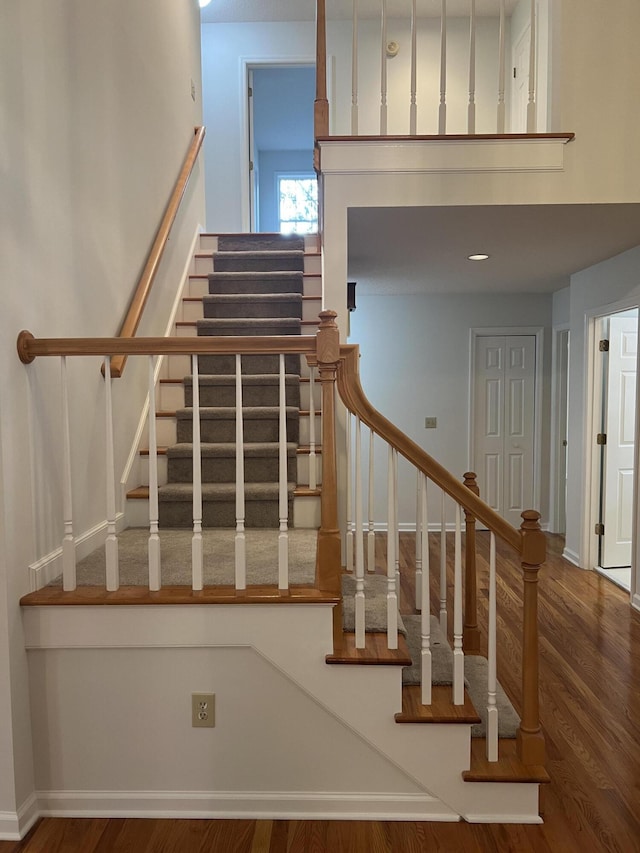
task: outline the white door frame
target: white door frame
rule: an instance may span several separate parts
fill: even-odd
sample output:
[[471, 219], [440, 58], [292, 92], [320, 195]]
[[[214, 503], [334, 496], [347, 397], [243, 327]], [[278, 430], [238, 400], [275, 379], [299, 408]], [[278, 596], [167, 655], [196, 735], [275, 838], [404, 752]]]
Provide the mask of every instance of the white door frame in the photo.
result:
[[[601, 377], [601, 361], [595, 357], [597, 323], [601, 318], [627, 310], [640, 307], [640, 301], [636, 296], [585, 311], [585, 343], [584, 362], [586, 366], [584, 395], [585, 405], [583, 415], [584, 432], [583, 441], [583, 459], [584, 481], [582, 514], [581, 564], [584, 568], [593, 569], [598, 563], [598, 538], [595, 532], [595, 524], [599, 519], [600, 453], [594, 437], [599, 430], [594, 428], [600, 415]], [[637, 581], [637, 568], [640, 557], [640, 546], [638, 533], [639, 523], [637, 512], [639, 496], [638, 476], [639, 468], [638, 455], [636, 451], [634, 462], [634, 482], [632, 543], [631, 596], [633, 597]], [[640, 417], [636, 417], [636, 449], [639, 445], [639, 425]], [[638, 368], [637, 364], [636, 382], [638, 382]]]
[[570, 333], [570, 323], [554, 325], [552, 332], [551, 419], [550, 475], [549, 510], [549, 531], [555, 533], [561, 532], [560, 505], [560, 491], [564, 487], [566, 492], [566, 466], [564, 476], [560, 470], [560, 462], [562, 455], [559, 451], [560, 443], [566, 436], [566, 429], [562, 426], [568, 421], [568, 400], [569, 356], [567, 358], [565, 383], [560, 382], [560, 374], [561, 362], [565, 357], [562, 337]]
[[539, 510], [540, 504], [542, 417], [543, 365], [543, 353], [544, 331], [543, 327], [483, 327], [470, 329], [469, 395], [468, 426], [469, 445], [468, 452], [468, 470], [472, 470], [475, 450], [474, 441], [475, 393], [474, 389], [475, 381], [476, 342], [478, 337], [497, 336], [535, 336], [536, 341], [535, 383], [534, 440], [533, 495], [534, 508]]
[[[291, 67], [316, 67], [316, 55], [298, 55], [282, 57], [268, 56], [240, 56], [239, 61], [240, 89], [242, 100], [242, 107], [240, 111], [240, 133], [241, 147], [240, 170], [241, 213], [242, 229], [247, 232], [251, 229], [250, 184], [249, 161], [250, 157], [249, 148], [249, 128], [248, 124], [249, 108], [248, 90], [249, 86], [249, 69], [257, 67], [282, 68]], [[327, 95], [330, 106], [330, 118], [333, 111], [332, 106], [334, 102], [333, 96], [334, 56], [327, 56]]]

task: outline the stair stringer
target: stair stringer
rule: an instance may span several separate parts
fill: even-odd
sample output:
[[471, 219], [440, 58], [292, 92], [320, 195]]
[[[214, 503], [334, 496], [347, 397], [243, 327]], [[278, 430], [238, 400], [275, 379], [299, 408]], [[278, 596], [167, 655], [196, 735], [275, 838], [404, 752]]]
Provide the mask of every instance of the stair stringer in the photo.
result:
[[[330, 604], [275, 604], [247, 605], [179, 606], [129, 607], [125, 606], [25, 608], [24, 615], [27, 648], [189, 648], [250, 646], [319, 705], [394, 766], [431, 798], [430, 819], [496, 822], [538, 823], [538, 784], [464, 783], [461, 774], [470, 764], [470, 726], [466, 724], [398, 725], [393, 719], [401, 704], [401, 668], [394, 666], [333, 666], [325, 664], [325, 657], [332, 649], [332, 617]], [[416, 819], [414, 809], [407, 819]]]

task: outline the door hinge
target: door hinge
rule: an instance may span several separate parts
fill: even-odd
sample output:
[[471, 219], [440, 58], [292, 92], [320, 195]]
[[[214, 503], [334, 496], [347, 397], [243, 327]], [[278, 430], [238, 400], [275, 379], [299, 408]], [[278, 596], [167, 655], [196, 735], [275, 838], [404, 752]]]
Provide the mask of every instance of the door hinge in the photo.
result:
[[604, 524], [602, 523], [596, 523], [595, 526], [595, 534], [598, 535], [604, 535]]
[[610, 344], [609, 340], [605, 339], [599, 341], [599, 351], [602, 352], [608, 352]]
[[250, 160], [249, 163], [249, 170], [252, 171], [254, 170], [254, 165], [253, 161]]
[[607, 441], [607, 435], [603, 433], [599, 433], [598, 435], [597, 433], [596, 441], [597, 445], [603, 446], [606, 445]]
[[253, 95], [253, 91], [252, 87], [248, 87], [248, 97], [252, 97]]

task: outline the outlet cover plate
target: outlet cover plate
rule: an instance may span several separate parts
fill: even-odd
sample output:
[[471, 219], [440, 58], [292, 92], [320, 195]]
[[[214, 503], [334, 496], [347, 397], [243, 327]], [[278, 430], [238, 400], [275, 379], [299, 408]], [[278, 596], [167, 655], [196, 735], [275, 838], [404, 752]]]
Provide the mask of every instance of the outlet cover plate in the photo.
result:
[[437, 428], [437, 418], [435, 417], [426, 417], [425, 420], [425, 429], [432, 429]]
[[192, 696], [192, 727], [202, 727], [211, 728], [215, 727], [215, 694], [211, 693], [194, 693]]

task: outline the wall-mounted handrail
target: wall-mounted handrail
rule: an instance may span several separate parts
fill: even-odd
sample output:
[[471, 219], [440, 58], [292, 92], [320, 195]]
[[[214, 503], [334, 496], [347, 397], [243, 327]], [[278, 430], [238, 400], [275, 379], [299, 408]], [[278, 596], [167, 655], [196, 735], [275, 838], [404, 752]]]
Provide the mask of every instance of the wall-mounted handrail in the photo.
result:
[[[126, 315], [119, 332], [119, 337], [128, 338], [135, 336], [167, 243], [170, 232], [175, 220], [201, 147], [206, 131], [204, 126], [194, 128], [194, 134], [162, 219], [135, 290]], [[127, 353], [121, 353], [111, 360], [111, 376], [118, 379], [122, 374], [127, 357]]]

